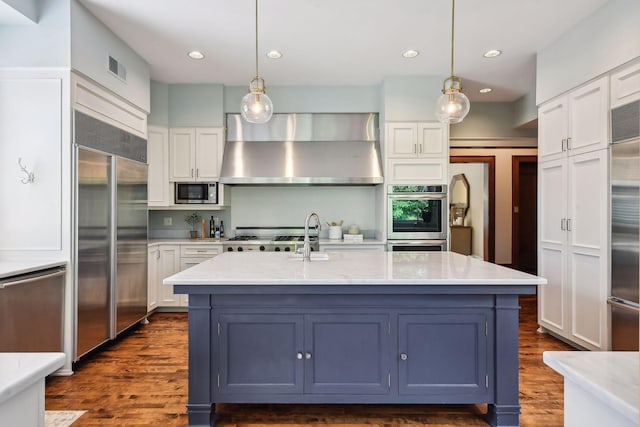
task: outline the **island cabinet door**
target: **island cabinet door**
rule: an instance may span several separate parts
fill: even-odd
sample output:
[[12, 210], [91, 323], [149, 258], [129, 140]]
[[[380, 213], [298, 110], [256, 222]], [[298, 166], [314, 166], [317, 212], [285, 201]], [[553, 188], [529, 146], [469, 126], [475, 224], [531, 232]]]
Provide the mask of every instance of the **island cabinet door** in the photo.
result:
[[390, 390], [390, 352], [391, 344], [389, 316], [372, 314], [321, 314], [317, 315], [305, 315], [305, 393], [324, 394], [388, 394]]
[[488, 348], [487, 325], [488, 317], [483, 314], [460, 313], [453, 314], [399, 315], [398, 323], [399, 331], [398, 341], [399, 395], [419, 395], [445, 398], [452, 403], [460, 403], [487, 402], [489, 395]]
[[219, 393], [224, 394], [274, 394], [303, 393], [303, 316], [282, 314], [222, 314], [219, 318]]

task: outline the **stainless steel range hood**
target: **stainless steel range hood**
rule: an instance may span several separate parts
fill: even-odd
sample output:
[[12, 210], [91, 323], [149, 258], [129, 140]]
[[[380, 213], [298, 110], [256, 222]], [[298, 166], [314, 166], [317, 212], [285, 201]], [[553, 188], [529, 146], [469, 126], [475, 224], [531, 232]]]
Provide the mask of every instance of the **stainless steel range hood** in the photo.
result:
[[340, 113], [334, 114], [274, 114], [267, 124], [252, 124], [243, 120], [239, 114], [227, 114], [227, 137], [222, 164], [220, 182], [226, 184], [316, 184], [349, 185], [378, 184], [383, 182], [382, 167], [379, 142], [378, 114], [374, 113]]

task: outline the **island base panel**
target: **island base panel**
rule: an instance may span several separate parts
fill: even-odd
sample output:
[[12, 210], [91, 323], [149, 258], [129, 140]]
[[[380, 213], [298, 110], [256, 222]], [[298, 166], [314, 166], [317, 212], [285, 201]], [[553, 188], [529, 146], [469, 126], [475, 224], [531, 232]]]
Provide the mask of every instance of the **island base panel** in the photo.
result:
[[[278, 314], [285, 319], [298, 312], [302, 326], [309, 320], [316, 320], [317, 315], [328, 316], [336, 315], [336, 321], [345, 322], [344, 311], [365, 313], [374, 319], [383, 315], [391, 319], [386, 328], [382, 321], [382, 329], [391, 331], [385, 339], [391, 342], [390, 347], [380, 350], [388, 355], [380, 360], [389, 366], [389, 390], [387, 395], [370, 395], [363, 393], [344, 394], [340, 402], [401, 404], [410, 403], [488, 403], [487, 424], [498, 427], [519, 427], [518, 354], [518, 293], [535, 293], [535, 287], [514, 290], [509, 294], [495, 294], [490, 290], [485, 294], [468, 295], [450, 285], [450, 293], [435, 295], [416, 294], [399, 286], [394, 287], [395, 295], [376, 295], [376, 286], [358, 286], [359, 295], [331, 295], [305, 287], [298, 289], [290, 288], [288, 294], [278, 293], [239, 292], [215, 286], [198, 286], [198, 292], [189, 292], [189, 287], [177, 285], [177, 292], [189, 293], [189, 383], [188, 426], [213, 425], [216, 421], [215, 403], [227, 402], [246, 403], [257, 403], [249, 390], [235, 396], [222, 396], [226, 367], [219, 365], [226, 358], [220, 355], [225, 352], [224, 313], [233, 312], [235, 316], [243, 312], [260, 316]], [[400, 394], [398, 379], [399, 364], [411, 360], [411, 354], [404, 357], [392, 343], [397, 343], [398, 318], [408, 313], [419, 319], [431, 313], [439, 316], [445, 312], [446, 324], [450, 327], [449, 315], [458, 315], [461, 322], [465, 317], [473, 319], [481, 312], [487, 318], [486, 324], [478, 321], [479, 339], [486, 339], [486, 345], [478, 347], [477, 360], [487, 361], [474, 366], [487, 366], [487, 370], [478, 372], [479, 380], [474, 387], [486, 387], [484, 394], [478, 395], [461, 389], [454, 393], [431, 394], [432, 390], [422, 396]], [[303, 386], [303, 391], [278, 398], [273, 394], [265, 394], [264, 404], [275, 399], [279, 403], [334, 403], [339, 394], [336, 389], [334, 395], [307, 393], [309, 389]], [[292, 355], [294, 363], [309, 363], [317, 360], [314, 355], [307, 357], [303, 346], [296, 346], [301, 356]], [[270, 302], [272, 298], [281, 302], [276, 306]], [[305, 335], [303, 343], [308, 341], [309, 336]]]
[[520, 426], [519, 420], [519, 416], [521, 408], [520, 405], [503, 405], [489, 404], [486, 420], [491, 426], [512, 427], [516, 427]]
[[190, 427], [210, 427], [214, 425], [217, 421], [218, 415], [215, 411], [215, 404], [187, 404], [188, 423], [187, 426]]

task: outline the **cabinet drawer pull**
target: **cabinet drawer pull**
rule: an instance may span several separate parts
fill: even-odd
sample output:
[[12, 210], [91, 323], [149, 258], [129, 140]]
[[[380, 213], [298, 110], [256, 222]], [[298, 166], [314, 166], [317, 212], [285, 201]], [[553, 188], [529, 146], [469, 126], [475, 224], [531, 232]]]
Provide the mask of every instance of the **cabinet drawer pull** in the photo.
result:
[[566, 139], [566, 145], [567, 151], [571, 150], [571, 143], [572, 137], [571, 139], [570, 137]]
[[192, 167], [190, 174], [191, 177], [194, 177], [194, 170]]
[[413, 151], [413, 153], [417, 153], [417, 144], [414, 144]]
[[571, 231], [571, 219], [567, 219], [567, 231]]
[[297, 352], [296, 357], [298, 360], [302, 360], [303, 358], [303, 353], [301, 352]]
[[305, 353], [305, 358], [306, 360], [310, 360], [312, 357], [312, 353], [308, 352]]
[[402, 353], [400, 354], [400, 358], [403, 362], [404, 361], [408, 359], [408, 355], [406, 353]]
[[563, 138], [561, 142], [561, 151], [566, 151], [565, 145], [567, 140]]
[[561, 230], [564, 231], [565, 231], [566, 227], [565, 225], [566, 223], [566, 219], [562, 218], [561, 221]]

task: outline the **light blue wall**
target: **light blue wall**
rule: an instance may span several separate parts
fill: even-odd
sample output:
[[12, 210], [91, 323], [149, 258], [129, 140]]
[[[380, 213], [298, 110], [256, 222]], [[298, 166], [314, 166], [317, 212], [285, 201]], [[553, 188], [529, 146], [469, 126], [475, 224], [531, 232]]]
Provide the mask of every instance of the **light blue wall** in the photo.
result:
[[[378, 86], [274, 86], [267, 88], [267, 93], [274, 105], [274, 113], [327, 113], [378, 112], [380, 108], [380, 95]], [[241, 100], [248, 93], [248, 85], [246, 86], [225, 86], [224, 111], [230, 113], [239, 113]]]
[[151, 80], [150, 85], [150, 113], [147, 119], [149, 125], [153, 125], [167, 127], [169, 126], [169, 85], [167, 84]]
[[38, 0], [1, 0], [5, 3], [25, 17], [34, 22], [38, 22], [39, 14], [39, 4]]
[[219, 84], [170, 84], [168, 90], [168, 111], [169, 126], [174, 127], [186, 126], [215, 127], [223, 126], [224, 121], [223, 102], [225, 89], [223, 85]]
[[384, 79], [382, 87], [382, 94], [384, 115], [385, 121], [427, 121], [436, 120], [435, 111], [436, 102], [441, 93], [443, 78], [431, 76], [419, 76], [415, 77], [390, 77]]
[[71, 0], [42, 0], [41, 5], [40, 18], [38, 24], [13, 26], [0, 26], [0, 67], [70, 67], [71, 62], [70, 41], [71, 37], [70, 16], [69, 9]]
[[[71, 63], [72, 67], [147, 112], [150, 110], [150, 72], [149, 65], [133, 50], [95, 17], [83, 6], [75, 0], [71, 1]], [[108, 71], [109, 56], [113, 57], [127, 69], [126, 82]]]
[[519, 99], [513, 102], [514, 110], [513, 126], [517, 128], [538, 119], [537, 118], [536, 91], [534, 87], [531, 91]]
[[536, 101], [538, 105], [552, 98], [640, 56], [640, 0], [610, 0], [601, 8], [540, 52], [537, 59], [537, 92]]
[[537, 129], [514, 129], [515, 103], [490, 103], [472, 102], [469, 114], [461, 123], [450, 125], [450, 137], [453, 139], [476, 139], [499, 138], [537, 137]]

